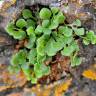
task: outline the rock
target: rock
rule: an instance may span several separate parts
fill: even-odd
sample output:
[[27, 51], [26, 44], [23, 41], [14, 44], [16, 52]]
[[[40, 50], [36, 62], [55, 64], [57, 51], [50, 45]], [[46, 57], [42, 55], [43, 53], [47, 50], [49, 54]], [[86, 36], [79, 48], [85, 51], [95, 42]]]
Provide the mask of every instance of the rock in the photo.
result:
[[[82, 25], [87, 29], [96, 30], [96, 12], [94, 11], [96, 8], [96, 1], [90, 0], [57, 0], [20, 0], [4, 0], [4, 5], [0, 6], [2, 10], [0, 10], [0, 66], [2, 65], [6, 67], [0, 68], [0, 85], [1, 89], [4, 89], [6, 94], [8, 94], [9, 90], [8, 92], [7, 89], [10, 89], [12, 93], [12, 89], [9, 88], [12, 86], [6, 86], [11, 84], [16, 87], [18, 86], [22, 86], [26, 83], [26, 79], [19, 74], [19, 77], [16, 77], [16, 73], [15, 75], [9, 75], [7, 68], [7, 66], [10, 62], [9, 61], [12, 54], [14, 50], [14, 47], [16, 43], [16, 41], [6, 33], [5, 29], [4, 31], [6, 25], [7, 25], [10, 20], [16, 20], [19, 16], [21, 12], [24, 7], [25, 6], [29, 6], [39, 3], [37, 4], [43, 5], [60, 6], [61, 10], [63, 11], [66, 16], [67, 20], [67, 22], [71, 23], [74, 19], [79, 18], [81, 21], [82, 19]], [[84, 48], [83, 52], [85, 57], [84, 58], [85, 63], [80, 66], [79, 67], [79, 68], [72, 70], [71, 73], [72, 76], [74, 81], [71, 89], [75, 89], [72, 87], [76, 86], [77, 89], [82, 88], [86, 83], [83, 82], [87, 80], [82, 80], [81, 76], [82, 70], [89, 67], [93, 61], [93, 57], [96, 56], [96, 46], [90, 47], [92, 46], [87, 46], [89, 47]], [[96, 82], [90, 83], [90, 81], [87, 82], [88, 83], [92, 92], [89, 92], [95, 94], [96, 86]], [[29, 92], [25, 92], [26, 96], [29, 94], [29, 96], [34, 96], [35, 94], [32, 90], [28, 93]], [[38, 90], [35, 86], [36, 93], [37, 92], [36, 94], [40, 92], [40, 93], [40, 96], [41, 96], [41, 92], [39, 91], [42, 89]], [[60, 76], [55, 75], [57, 76], [57, 79], [60, 79]], [[58, 71], [54, 68], [53, 72]], [[7, 95], [2, 95], [0, 92], [0, 96], [5, 96]], [[65, 72], [64, 74], [63, 72], [63, 76], [66, 76]], [[55, 90], [54, 89], [52, 86], [51, 90]], [[63, 82], [65, 82], [64, 78], [62, 81]], [[54, 86], [52, 82], [51, 84], [53, 87]], [[44, 92], [44, 90], [42, 90], [43, 94]], [[51, 91], [51, 93], [55, 93], [52, 91]], [[59, 66], [55, 66], [53, 67], [58, 67]], [[81, 96], [83, 95], [80, 92]], [[16, 3], [14, 2], [12, 1], [16, 1]], [[56, 72], [56, 73], [60, 74], [57, 72]], [[11, 82], [8, 81], [12, 80], [11, 81]], [[61, 83], [60, 81], [59, 85]], [[19, 90], [18, 87], [17, 89]], [[12, 95], [14, 96], [14, 94]], [[60, 66], [59, 67], [60, 69]], [[61, 70], [60, 71], [61, 73]], [[55, 76], [54, 77], [55, 79]], [[48, 86], [47, 87], [48, 89]], [[15, 89], [14, 90], [16, 91]]]
[[[12, 54], [14, 50], [14, 45], [16, 44], [16, 40], [15, 40], [8, 35], [5, 31], [3, 27], [0, 26], [1, 27], [0, 30], [0, 63], [3, 64], [9, 64], [9, 61]], [[1, 23], [2, 25], [2, 22]]]
[[[65, 0], [61, 2], [61, 8], [60, 6], [61, 9], [65, 14], [68, 19], [66, 20], [70, 23], [72, 23], [72, 22], [75, 18], [79, 18], [82, 22], [83, 25], [83, 22], [85, 26], [87, 24], [87, 22], [88, 22], [92, 23], [93, 27], [90, 29], [95, 30], [96, 30], [96, 11], [95, 13], [96, 5], [96, 1], [90, 0], [71, 0], [67, 2], [64, 2]], [[89, 25], [91, 25], [90, 23]], [[86, 21], [86, 24], [85, 23]]]
[[22, 96], [22, 93], [13, 93], [8, 95], [6, 96]]
[[8, 66], [5, 64], [0, 64], [0, 92], [4, 91], [4, 90], [13, 88], [20, 87], [24, 86], [27, 81], [27, 80], [24, 74], [22, 73], [24, 72], [18, 72], [18, 74], [10, 74], [8, 70]]
[[24, 0], [24, 4], [28, 6], [30, 6], [36, 4], [46, 5], [50, 5], [52, 3], [56, 3], [58, 1], [56, 0]]

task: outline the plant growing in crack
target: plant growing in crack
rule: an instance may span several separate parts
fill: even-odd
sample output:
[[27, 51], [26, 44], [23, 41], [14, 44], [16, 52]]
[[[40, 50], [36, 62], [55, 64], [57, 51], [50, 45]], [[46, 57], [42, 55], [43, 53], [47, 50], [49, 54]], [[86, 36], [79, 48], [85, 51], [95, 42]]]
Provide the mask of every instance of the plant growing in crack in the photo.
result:
[[[82, 27], [81, 26], [81, 21], [77, 19], [71, 24], [65, 24], [65, 20], [66, 18], [62, 12], [57, 8], [55, 7], [51, 7], [53, 8], [42, 8], [38, 14], [39, 15], [39, 19], [37, 15], [34, 16], [31, 11], [32, 10], [26, 9], [25, 8], [22, 12], [22, 16], [15, 22], [11, 22], [7, 25], [6, 30], [8, 34], [14, 37], [14, 39], [23, 40], [23, 39], [27, 39], [28, 41], [24, 48], [19, 50], [16, 54], [13, 54], [11, 61], [11, 65], [9, 68], [9, 70], [17, 72], [21, 70], [23, 71], [29, 81], [30, 79], [32, 83], [37, 83], [38, 79], [45, 75], [51, 74], [50, 73], [50, 66], [45, 65], [44, 62], [49, 58], [51, 58], [55, 56], [58, 52], [62, 55], [70, 57], [71, 65], [73, 67], [77, 66], [81, 64], [82, 60], [78, 55], [79, 49], [80, 51], [78, 43], [76, 39], [76, 36], [82, 38], [84, 44], [87, 45], [91, 43], [92, 44], [96, 44], [96, 36], [93, 31], [87, 31]], [[35, 23], [39, 21], [39, 25], [38, 23]]]

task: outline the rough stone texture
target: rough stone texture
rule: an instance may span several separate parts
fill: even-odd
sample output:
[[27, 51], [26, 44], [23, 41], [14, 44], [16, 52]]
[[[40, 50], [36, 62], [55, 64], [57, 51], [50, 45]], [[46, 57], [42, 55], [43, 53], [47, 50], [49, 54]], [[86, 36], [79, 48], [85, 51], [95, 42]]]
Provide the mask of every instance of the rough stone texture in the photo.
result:
[[[59, 0], [62, 2], [58, 2], [57, 0], [22, 0], [17, 0], [16, 4], [7, 3], [8, 2], [12, 0], [5, 0], [6, 2], [6, 4], [4, 2], [4, 5], [2, 9], [5, 9], [0, 11], [0, 65], [3, 64], [7, 65], [9, 62], [11, 56], [14, 50], [14, 47], [16, 43], [16, 41], [6, 33], [4, 29], [7, 23], [11, 20], [16, 20], [16, 18], [17, 18], [24, 7], [24, 5], [28, 5], [30, 6], [38, 3], [39, 4], [44, 5], [59, 6], [61, 9], [65, 14], [67, 18], [67, 22], [71, 23], [75, 18], [78, 18], [82, 20], [82, 24], [86, 29], [90, 29], [95, 31], [96, 33], [96, 1], [94, 0]], [[91, 66], [94, 62], [93, 60], [96, 55], [96, 46], [91, 46], [91, 45], [87, 47], [83, 46], [82, 46], [80, 55], [84, 56], [85, 60], [82, 64], [82, 65], [75, 69], [70, 69], [71, 72], [73, 77], [73, 87], [65, 94], [69, 94], [71, 96], [77, 96], [77, 95], [72, 95], [72, 91], [74, 94], [74, 91], [79, 91], [78, 94], [78, 96], [92, 96], [96, 96], [96, 81], [91, 81], [87, 79], [83, 78], [83, 80], [81, 74], [83, 70]], [[6, 96], [6, 94], [23, 91], [22, 90], [20, 90], [24, 88], [18, 88], [10, 89], [10, 87], [7, 91], [7, 89], [4, 91], [0, 93], [0, 96]], [[23, 96], [28, 96], [26, 95], [31, 94], [31, 96], [36, 96], [35, 93], [33, 93], [29, 91], [28, 91], [24, 93], [28, 94]], [[2, 85], [6, 85], [5, 83], [0, 81], [0, 86]], [[0, 69], [1, 74], [3, 73], [1, 72], [7, 72], [5, 71]], [[9, 6], [5, 6], [7, 4], [9, 4]], [[7, 69], [5, 66], [5, 70]], [[68, 4], [67, 5], [67, 6], [64, 5]], [[2, 75], [1, 76], [0, 74], [1, 77], [2, 79]], [[15, 83], [16, 84], [17, 80]], [[60, 82], [62, 82], [61, 80]], [[54, 90], [53, 88], [52, 90]], [[63, 81], [64, 83], [64, 80]]]
[[56, 3], [58, 1], [56, 0], [24, 0], [24, 4], [30, 6], [36, 4], [49, 5], [53, 3]]
[[[5, 34], [1, 34], [4, 32], [0, 32], [0, 64], [8, 64], [8, 63], [10, 59], [10, 57], [12, 53], [12, 51], [14, 47], [13, 47], [15, 43], [15, 41], [7, 35]], [[0, 31], [1, 31], [1, 30], [0, 29]]]
[[13, 0], [13, 2], [14, 1], [13, 3], [12, 1], [12, 0], [7, 0], [5, 0], [2, 4], [1, 8], [0, 9], [0, 64], [9, 64], [9, 61], [12, 54], [14, 50], [14, 46], [16, 45], [16, 40], [15, 40], [6, 33], [5, 28], [8, 23], [12, 20], [16, 20], [16, 17], [17, 19], [21, 11], [24, 7], [23, 6], [23, 2], [21, 6], [21, 0], [19, 0], [15, 5], [15, 1], [15, 0]]

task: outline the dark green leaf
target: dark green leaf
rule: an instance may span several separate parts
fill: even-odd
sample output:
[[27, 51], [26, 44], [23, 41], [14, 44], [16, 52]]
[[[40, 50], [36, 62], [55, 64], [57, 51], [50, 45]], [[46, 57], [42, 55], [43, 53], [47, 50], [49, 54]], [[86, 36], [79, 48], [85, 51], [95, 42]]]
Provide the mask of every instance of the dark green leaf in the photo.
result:
[[64, 36], [63, 42], [65, 43], [63, 44], [69, 44], [73, 41], [73, 37], [71, 36], [72, 37], [68, 37]]
[[57, 32], [56, 31], [52, 31], [52, 36], [56, 41], [57, 36]]
[[96, 44], [96, 35], [94, 35], [91, 42], [92, 44]]
[[84, 40], [83, 38], [83, 43], [86, 45], [90, 44], [90, 41], [85, 38]]
[[56, 50], [56, 52], [60, 51], [65, 45], [66, 43], [64, 41], [64, 36], [63, 35], [59, 35], [56, 37], [56, 41], [54, 45], [52, 46], [54, 46], [54, 50]]
[[75, 42], [77, 41], [75, 41], [71, 42], [72, 43], [68, 46], [65, 46], [63, 50], [61, 52], [62, 55], [67, 56], [71, 56], [71, 54], [75, 51], [79, 51], [79, 47], [77, 43]]
[[54, 56], [56, 53], [55, 47], [54, 46], [55, 42], [53, 38], [49, 38], [51, 39], [47, 42], [46, 47], [46, 52], [48, 56]]
[[10, 65], [8, 68], [8, 71], [13, 74], [14, 73], [18, 74], [19, 73], [21, 69], [20, 66], [14, 66]]
[[14, 67], [15, 66], [18, 65], [19, 67], [19, 64], [25, 64], [26, 63], [27, 51], [25, 50], [20, 50], [19, 52], [12, 56], [11, 63]]
[[94, 36], [94, 32], [90, 30], [91, 31], [87, 31], [86, 36], [87, 39], [91, 41], [92, 41]]
[[50, 24], [49, 29], [55, 29], [59, 26], [59, 22], [57, 20], [53, 20], [52, 22], [51, 20], [51, 26]]
[[24, 39], [26, 36], [26, 35], [25, 31], [21, 30], [17, 31], [12, 31], [14, 32], [13, 35], [14, 38], [20, 40]]
[[55, 21], [56, 19], [59, 24], [60, 24], [64, 23], [65, 17], [62, 12], [59, 12], [54, 18]]
[[30, 72], [30, 68], [28, 64], [29, 63], [26, 63], [21, 65], [22, 70], [26, 76], [29, 76], [31, 71]]
[[42, 76], [43, 74], [41, 68], [42, 65], [38, 63], [36, 63], [34, 67], [34, 71], [37, 78], [43, 77]]
[[22, 13], [23, 17], [23, 18], [27, 19], [32, 17], [32, 12], [28, 9], [24, 9]]
[[51, 11], [47, 8], [42, 8], [40, 11], [39, 15], [41, 19], [49, 19], [51, 16]]
[[78, 19], [77, 19], [71, 24], [78, 27], [81, 26], [81, 21]]
[[84, 28], [74, 28], [74, 30], [75, 34], [79, 36], [80, 35], [84, 35]]
[[51, 30], [47, 28], [45, 28], [44, 27], [43, 32], [45, 35], [50, 35], [51, 34]]
[[36, 37], [34, 33], [32, 33], [29, 37], [28, 44], [26, 45], [25, 46], [30, 49], [33, 47], [36, 40]]
[[27, 26], [27, 22], [23, 19], [18, 19], [16, 23], [16, 26], [20, 28], [22, 28], [26, 26]]
[[61, 52], [62, 55], [66, 56], [70, 56], [73, 52], [74, 48], [73, 50], [73, 46], [67, 46], [69, 47], [64, 47], [64, 48]]
[[48, 20], [43, 20], [42, 25], [44, 27], [48, 27], [50, 23], [50, 21]]
[[37, 55], [37, 62], [39, 63], [43, 63], [46, 59], [46, 55], [42, 56], [38, 54]]
[[58, 30], [59, 30], [59, 32], [63, 34], [67, 37], [73, 36], [72, 35], [72, 29], [67, 27], [68, 26], [60, 26]]
[[37, 34], [41, 34], [43, 31], [43, 27], [40, 25], [38, 25], [35, 30], [36, 35]]
[[51, 10], [54, 16], [56, 14], [59, 12], [59, 8], [57, 7], [51, 7]]
[[37, 41], [37, 54], [41, 55], [42, 56], [46, 55], [45, 54], [45, 46], [46, 44], [45, 37], [44, 36], [40, 37]]
[[26, 32], [27, 30], [27, 35], [30, 35], [34, 33], [34, 28], [32, 26], [28, 28], [27, 28]]
[[73, 51], [79, 51], [79, 46], [77, 42], [76, 41], [72, 41], [74, 42], [71, 42], [71, 46], [73, 47]]
[[38, 83], [37, 82], [37, 78], [36, 77], [32, 77], [31, 79], [31, 83], [34, 84]]
[[35, 48], [34, 48], [32, 49], [31, 49], [28, 55], [29, 63], [34, 64], [36, 63], [37, 56], [37, 52]]
[[43, 64], [42, 64], [41, 68], [43, 76], [44, 75], [49, 75], [50, 73], [50, 67]]
[[34, 29], [36, 24], [32, 19], [27, 19], [26, 23], [27, 21], [27, 27], [33, 26]]
[[71, 66], [73, 67], [78, 66], [82, 63], [82, 59], [78, 57], [75, 57], [71, 59]]
[[15, 33], [13, 32], [15, 27], [13, 22], [11, 22], [6, 26], [6, 30], [9, 35], [13, 35]]

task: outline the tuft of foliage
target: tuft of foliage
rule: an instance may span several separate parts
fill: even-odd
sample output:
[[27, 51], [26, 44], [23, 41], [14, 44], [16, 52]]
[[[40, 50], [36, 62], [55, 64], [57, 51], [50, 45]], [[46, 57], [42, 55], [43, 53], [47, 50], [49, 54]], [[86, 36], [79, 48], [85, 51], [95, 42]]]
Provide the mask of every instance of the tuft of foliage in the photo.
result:
[[[82, 59], [78, 56], [79, 48], [78, 41], [77, 43], [76, 37], [82, 38], [82, 42], [83, 41], [85, 45], [92, 44], [96, 44], [96, 36], [93, 31], [86, 31], [81, 25], [81, 21], [77, 19], [71, 24], [65, 24], [65, 19], [66, 19], [64, 15], [59, 9], [60, 8], [53, 7], [49, 9], [47, 8], [42, 8], [39, 13], [38, 12], [40, 19], [39, 17], [38, 19], [38, 15], [34, 14], [34, 16], [32, 14], [31, 10], [27, 9], [24, 9], [22, 12], [22, 17], [15, 22], [11, 22], [7, 25], [6, 30], [8, 34], [12, 36], [16, 39], [20, 40], [27, 39], [28, 41], [28, 42], [24, 47], [24, 48], [19, 50], [16, 54], [13, 54], [11, 61], [11, 65], [9, 69], [9, 70], [17, 72], [20, 70], [22, 70], [26, 76], [29, 81], [30, 79], [32, 83], [37, 83], [38, 79], [45, 75], [51, 74], [50, 73], [50, 66], [46, 66], [44, 63], [48, 58], [52, 58], [54, 56], [59, 52], [61, 53], [61, 55], [70, 57], [71, 65], [73, 67], [80, 65], [82, 61]], [[41, 22], [39, 23], [35, 23], [39, 21]], [[35, 16], [36, 15], [37, 17], [33, 17]]]
[[86, 32], [86, 37], [84, 37], [83, 41], [85, 45], [87, 45], [91, 43], [92, 44], [96, 44], [96, 34], [95, 36], [94, 31], [91, 30]]
[[39, 14], [40, 18], [43, 19], [49, 19], [51, 16], [51, 11], [47, 8], [42, 8]]

